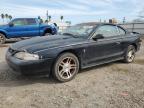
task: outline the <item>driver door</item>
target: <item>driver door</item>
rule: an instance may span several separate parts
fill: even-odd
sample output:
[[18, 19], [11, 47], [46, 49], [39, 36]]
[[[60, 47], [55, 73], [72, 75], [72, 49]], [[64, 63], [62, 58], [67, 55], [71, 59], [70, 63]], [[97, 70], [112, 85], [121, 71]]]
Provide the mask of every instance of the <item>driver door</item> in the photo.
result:
[[95, 40], [94, 39], [90, 39], [89, 42], [88, 46], [86, 47], [85, 58], [86, 64], [91, 66], [92, 65], [99, 64], [113, 60], [120, 58], [123, 53], [122, 46], [121, 44], [122, 38], [119, 34], [119, 32], [117, 28], [117, 26], [109, 25], [101, 25], [103, 26], [99, 26], [96, 30], [93, 36], [97, 36], [99, 34], [103, 35], [104, 38], [103, 39], [99, 39]]
[[13, 38], [19, 37], [23, 37], [28, 35], [27, 27], [26, 24], [26, 20], [21, 18], [22, 19], [16, 19], [12, 21], [7, 29], [8, 36], [11, 37], [15, 37]]

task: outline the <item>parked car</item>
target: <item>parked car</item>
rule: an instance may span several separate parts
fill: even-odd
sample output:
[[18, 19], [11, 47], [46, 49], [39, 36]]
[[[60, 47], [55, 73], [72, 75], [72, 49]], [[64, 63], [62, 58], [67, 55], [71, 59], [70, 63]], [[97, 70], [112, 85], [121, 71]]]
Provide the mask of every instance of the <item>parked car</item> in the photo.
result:
[[13, 20], [9, 23], [9, 24], [1, 26], [0, 27], [0, 44], [1, 44], [5, 43], [7, 37], [8, 39], [11, 38], [16, 38], [29, 37], [42, 36], [49, 35], [53, 35], [57, 33], [57, 28], [54, 26], [41, 23], [40, 23], [39, 19], [35, 18], [17, 18]]
[[38, 37], [30, 39], [15, 43], [9, 48], [7, 52], [6, 57], [7, 62], [11, 68], [18, 72], [20, 72], [25, 75], [34, 74], [49, 74], [50, 76], [51, 72], [55, 78], [60, 81], [63, 82], [69, 81], [73, 79], [76, 75], [80, 69], [82, 69], [98, 65], [115, 61], [120, 60], [122, 60], [126, 62], [126, 63], [130, 63], [134, 60], [136, 52], [140, 49], [141, 41], [140, 36], [137, 34], [130, 33], [121, 27], [117, 25], [111, 24], [97, 24], [93, 25], [87, 25], [89, 24], [79, 25], [73, 26], [63, 31], [62, 35], [58, 35], [50, 37]]

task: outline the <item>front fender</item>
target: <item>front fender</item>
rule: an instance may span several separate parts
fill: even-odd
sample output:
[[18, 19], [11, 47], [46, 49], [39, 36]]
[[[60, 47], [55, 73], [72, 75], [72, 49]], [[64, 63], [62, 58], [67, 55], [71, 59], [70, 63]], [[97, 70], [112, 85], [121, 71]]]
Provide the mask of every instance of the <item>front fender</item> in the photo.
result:
[[70, 52], [74, 54], [81, 60], [83, 57], [84, 56], [83, 47], [69, 46], [70, 47], [63, 46], [65, 47], [60, 46], [62, 47], [51, 48], [45, 49], [35, 52], [36, 53], [41, 56], [42, 56], [43, 59], [50, 58], [54, 59], [55, 60], [59, 55], [60, 54], [64, 52]]
[[39, 26], [40, 36], [42, 36], [44, 34], [47, 29], [52, 29], [48, 26], [42, 25]]
[[49, 25], [41, 27], [43, 28], [43, 30], [42, 35], [46, 30], [50, 29], [53, 35], [56, 34], [57, 34], [57, 30], [56, 27], [53, 27]]

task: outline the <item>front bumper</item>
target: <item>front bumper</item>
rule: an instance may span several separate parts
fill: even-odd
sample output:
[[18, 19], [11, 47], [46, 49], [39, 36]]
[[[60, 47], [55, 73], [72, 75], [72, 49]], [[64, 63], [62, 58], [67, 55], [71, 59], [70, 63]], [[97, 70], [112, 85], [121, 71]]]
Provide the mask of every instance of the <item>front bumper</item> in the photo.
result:
[[14, 71], [22, 73], [22, 74], [31, 75], [35, 74], [35, 75], [39, 74], [37, 75], [49, 74], [51, 70], [53, 61], [53, 59], [49, 58], [50, 59], [35, 60], [31, 61], [27, 61], [18, 59], [11, 55], [12, 54], [7, 51], [6, 56], [6, 60], [8, 64]]

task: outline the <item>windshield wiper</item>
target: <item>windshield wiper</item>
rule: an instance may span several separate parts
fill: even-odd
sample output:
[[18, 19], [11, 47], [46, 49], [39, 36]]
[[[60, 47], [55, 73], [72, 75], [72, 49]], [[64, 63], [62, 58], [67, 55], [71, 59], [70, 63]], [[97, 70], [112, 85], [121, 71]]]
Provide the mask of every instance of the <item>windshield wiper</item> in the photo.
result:
[[78, 38], [78, 36], [70, 33], [63, 33], [63, 35], [67, 35], [71, 36], [75, 38]]

